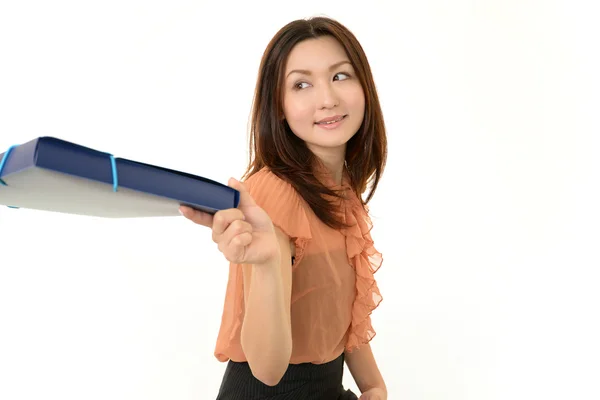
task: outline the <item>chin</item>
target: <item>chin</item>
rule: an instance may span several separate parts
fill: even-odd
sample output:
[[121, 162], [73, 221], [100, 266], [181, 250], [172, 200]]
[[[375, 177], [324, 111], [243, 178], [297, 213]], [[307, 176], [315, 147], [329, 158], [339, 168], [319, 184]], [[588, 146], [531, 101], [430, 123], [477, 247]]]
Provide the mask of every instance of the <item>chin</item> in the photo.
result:
[[317, 140], [313, 141], [310, 141], [306, 142], [309, 147], [325, 149], [332, 150], [341, 149], [345, 149], [347, 144], [348, 140], [340, 140], [332, 141]]
[[303, 132], [295, 132], [292, 130], [296, 136], [302, 140], [310, 146], [314, 146], [322, 148], [329, 148], [333, 149], [341, 146], [345, 146], [350, 139], [355, 135], [359, 128], [352, 129], [353, 127], [346, 126], [331, 130], [325, 130], [313, 124], [310, 128]]

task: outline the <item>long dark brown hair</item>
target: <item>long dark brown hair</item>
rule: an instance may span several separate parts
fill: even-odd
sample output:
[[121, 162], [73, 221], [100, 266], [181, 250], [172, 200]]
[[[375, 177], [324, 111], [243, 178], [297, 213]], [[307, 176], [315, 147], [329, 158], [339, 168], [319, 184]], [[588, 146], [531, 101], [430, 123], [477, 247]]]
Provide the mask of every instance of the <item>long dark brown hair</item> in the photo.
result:
[[[367, 58], [362, 47], [351, 31], [337, 21], [324, 17], [315, 17], [308, 19], [301, 19], [290, 22], [278, 31], [267, 46], [260, 64], [251, 115], [249, 149], [250, 161], [244, 177], [249, 177], [266, 167], [279, 177], [291, 184], [323, 222], [333, 228], [340, 228], [345, 226], [333, 202], [327, 197], [340, 198], [339, 194], [327, 188], [314, 174], [314, 165], [319, 161], [302, 140], [295, 135], [283, 117], [283, 85], [286, 61], [294, 46], [304, 40], [317, 38], [328, 35], [336, 39], [344, 48], [353, 66], [365, 96], [365, 111], [363, 121], [358, 131], [347, 143], [345, 161], [352, 188], [364, 206], [370, 201], [374, 194], [384, 169], [387, 155], [387, 142], [384, 121], [375, 85]], [[362, 196], [370, 182], [371, 189], [365, 201]]]

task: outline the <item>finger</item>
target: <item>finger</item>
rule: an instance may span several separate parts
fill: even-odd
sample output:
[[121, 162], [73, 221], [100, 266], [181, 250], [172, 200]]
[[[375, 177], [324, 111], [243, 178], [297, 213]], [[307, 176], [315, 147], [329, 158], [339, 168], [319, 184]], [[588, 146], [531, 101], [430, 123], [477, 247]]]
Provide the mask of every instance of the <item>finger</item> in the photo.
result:
[[243, 263], [246, 253], [248, 245], [252, 242], [252, 234], [248, 232], [244, 232], [236, 236], [235, 235], [229, 243], [224, 241], [219, 244], [219, 249], [224, 255], [228, 261], [236, 263]]
[[179, 211], [184, 217], [198, 224], [208, 227], [212, 227], [213, 223], [213, 216], [209, 214], [192, 208], [187, 206], [180, 206]]
[[239, 181], [234, 178], [230, 178], [228, 182], [229, 186], [239, 191], [240, 193], [240, 199], [238, 207], [245, 206], [249, 206], [256, 205], [255, 201], [251, 196], [246, 187], [243, 183]]
[[221, 251], [225, 251], [226, 248], [231, 245], [233, 239], [237, 236], [241, 234], [246, 233], [252, 234], [252, 226], [248, 223], [244, 221], [239, 220], [235, 220], [229, 225], [223, 234], [218, 235], [213, 232], [213, 241], [218, 244]]
[[236, 236], [231, 240], [231, 244], [232, 246], [241, 247], [245, 247], [249, 245], [252, 241], [253, 238], [251, 233], [249, 232], [244, 232]]
[[245, 232], [237, 236], [232, 239], [232, 247], [233, 255], [232, 262], [239, 263], [244, 263], [247, 252], [248, 245], [252, 242], [252, 236], [249, 232]]
[[244, 215], [241, 210], [233, 208], [233, 209], [220, 210], [215, 214], [213, 218], [212, 233], [213, 241], [217, 242], [221, 241], [221, 237], [232, 222], [239, 220], [245, 220]]

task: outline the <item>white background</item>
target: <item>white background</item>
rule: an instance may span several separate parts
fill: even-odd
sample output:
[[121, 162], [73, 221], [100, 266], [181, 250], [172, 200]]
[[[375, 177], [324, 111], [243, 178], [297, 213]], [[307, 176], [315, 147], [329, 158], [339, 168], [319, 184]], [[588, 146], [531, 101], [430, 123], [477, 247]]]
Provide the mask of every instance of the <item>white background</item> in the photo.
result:
[[[206, 1], [60, 1], [3, 1], [0, 6], [0, 150], [48, 134], [122, 157], [203, 175], [225, 183], [230, 176], [241, 177], [247, 162], [247, 125], [259, 61], [266, 44], [280, 27], [293, 19], [322, 14], [338, 19], [356, 34], [368, 55], [379, 91], [389, 135], [389, 163], [371, 206], [376, 246], [385, 256], [377, 276], [384, 300], [372, 318], [378, 335], [371, 343], [393, 400], [598, 399], [599, 305], [600, 178], [598, 11], [589, 4], [573, 1], [377, 1], [228, 2]], [[106, 220], [0, 207], [0, 399], [214, 399], [225, 367], [213, 357], [227, 277], [227, 263], [210, 239], [210, 231], [181, 218]], [[359, 392], [346, 369], [345, 385]]]

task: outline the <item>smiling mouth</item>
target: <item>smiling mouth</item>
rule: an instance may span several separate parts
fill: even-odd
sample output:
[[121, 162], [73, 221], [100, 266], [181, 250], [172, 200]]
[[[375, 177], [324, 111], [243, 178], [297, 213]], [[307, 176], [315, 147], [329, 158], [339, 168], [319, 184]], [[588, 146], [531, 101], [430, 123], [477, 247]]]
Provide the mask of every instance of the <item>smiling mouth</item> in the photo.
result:
[[328, 125], [336, 123], [346, 118], [348, 116], [346, 115], [343, 116], [335, 120], [326, 122], [317, 122], [314, 124], [321, 125]]

